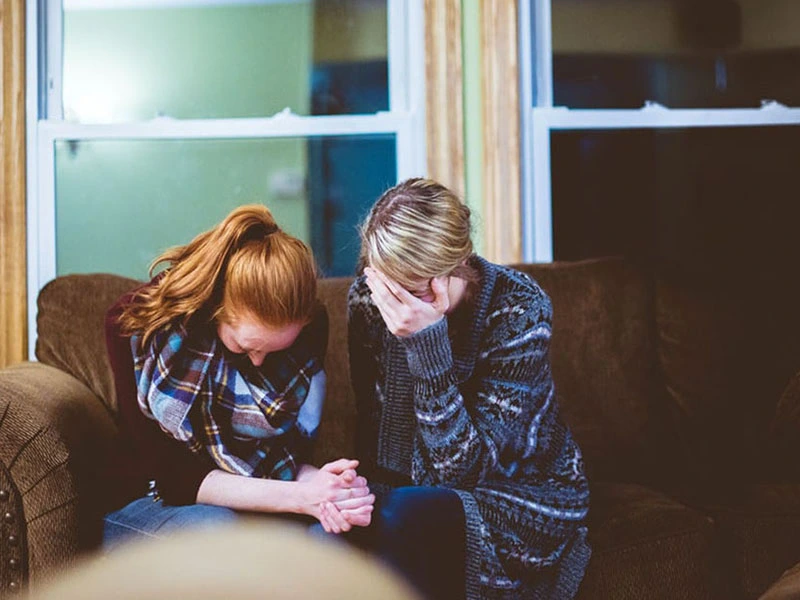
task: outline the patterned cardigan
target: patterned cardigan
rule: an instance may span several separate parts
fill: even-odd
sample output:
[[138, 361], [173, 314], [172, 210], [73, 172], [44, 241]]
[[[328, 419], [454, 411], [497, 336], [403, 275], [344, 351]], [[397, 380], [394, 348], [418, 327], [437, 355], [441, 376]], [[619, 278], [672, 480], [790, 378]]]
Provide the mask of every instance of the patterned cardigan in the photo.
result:
[[552, 310], [549, 298], [531, 277], [473, 256], [471, 263], [480, 273], [479, 289], [460, 313], [458, 331], [451, 331], [453, 315], [403, 339], [390, 334], [371, 298], [363, 275], [350, 288], [348, 309], [351, 374], [357, 398], [359, 426], [359, 457], [373, 487], [408, 484], [445, 486], [459, 493], [466, 516], [466, 598], [572, 598], [576, 593], [590, 555], [585, 522], [590, 495], [579, 448], [560, 418], [549, 361]]

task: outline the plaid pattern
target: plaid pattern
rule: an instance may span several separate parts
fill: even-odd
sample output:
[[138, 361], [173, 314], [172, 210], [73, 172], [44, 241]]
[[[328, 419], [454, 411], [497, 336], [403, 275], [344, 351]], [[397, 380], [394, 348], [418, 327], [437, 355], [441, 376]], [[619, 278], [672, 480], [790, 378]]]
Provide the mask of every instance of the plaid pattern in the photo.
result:
[[298, 464], [297, 456], [315, 432], [318, 423], [298, 422], [298, 414], [309, 394], [312, 378], [323, 370], [321, 359], [315, 353], [310, 339], [302, 333], [289, 349], [268, 355], [260, 367], [253, 367], [246, 357], [232, 356], [211, 329], [189, 332], [181, 325], [156, 332], [145, 348], [140, 347], [140, 336], [134, 335], [131, 339], [138, 402], [143, 413], [158, 422], [162, 429], [176, 439], [185, 442], [194, 453], [208, 455], [218, 468], [231, 473], [254, 477], [292, 480], [296, 476]]

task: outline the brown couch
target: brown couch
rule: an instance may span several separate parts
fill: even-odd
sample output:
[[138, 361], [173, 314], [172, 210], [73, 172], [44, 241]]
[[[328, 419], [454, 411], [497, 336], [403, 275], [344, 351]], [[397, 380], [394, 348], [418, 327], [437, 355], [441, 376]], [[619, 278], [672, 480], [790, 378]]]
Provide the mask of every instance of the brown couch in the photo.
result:
[[[519, 266], [533, 275], [550, 294], [555, 310], [552, 362], [563, 411], [583, 449], [593, 489], [590, 525], [593, 556], [580, 592], [580, 598], [755, 598], [800, 557], [800, 438], [800, 331], [795, 320], [784, 320], [795, 306], [720, 285], [640, 268], [617, 258], [590, 261]], [[39, 295], [37, 362], [0, 370], [0, 507], [3, 520], [0, 547], [0, 596], [14, 586], [35, 586], [98, 542], [104, 485], [92, 474], [96, 458], [114, 443], [115, 398], [104, 346], [103, 315], [108, 305], [137, 282], [112, 275], [79, 275], [56, 278]], [[345, 299], [350, 279], [323, 279], [320, 295], [330, 314], [330, 343], [327, 359], [329, 392], [316, 460], [353, 455], [355, 414], [346, 349]]]

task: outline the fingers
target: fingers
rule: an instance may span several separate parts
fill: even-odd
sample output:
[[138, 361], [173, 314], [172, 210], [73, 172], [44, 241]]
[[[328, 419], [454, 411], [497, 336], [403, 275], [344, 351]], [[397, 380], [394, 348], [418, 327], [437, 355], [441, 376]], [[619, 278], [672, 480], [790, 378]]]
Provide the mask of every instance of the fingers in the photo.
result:
[[396, 320], [396, 314], [401, 305], [400, 301], [386, 286], [383, 281], [375, 277], [368, 276], [366, 281], [371, 293], [372, 298], [383, 319], [388, 325], [392, 323]]
[[440, 320], [449, 308], [448, 277], [439, 277], [431, 280], [431, 291], [434, 295], [432, 302], [418, 298], [381, 272], [373, 268], [367, 267], [364, 271], [366, 275], [366, 282], [371, 292], [373, 302], [378, 309], [389, 331], [398, 337], [405, 337], [423, 329]]
[[368, 286], [370, 279], [376, 280], [381, 284], [398, 300], [403, 303], [412, 302], [417, 299], [408, 290], [379, 270], [368, 267], [364, 270], [368, 277]]
[[353, 469], [347, 469], [339, 475], [339, 479], [349, 486], [355, 481], [357, 477], [357, 472]]
[[359, 464], [359, 460], [342, 458], [335, 461], [329, 462], [322, 466], [320, 470], [339, 475], [348, 470], [355, 470]]
[[352, 487], [342, 488], [336, 491], [335, 495], [329, 499], [330, 501], [337, 502], [365, 497], [371, 495], [368, 486], [361, 486], [359, 487]]
[[344, 487], [351, 488], [359, 488], [367, 486], [367, 482], [366, 478], [362, 476], [358, 476], [356, 470], [347, 470], [338, 476], [341, 482], [345, 483]]
[[346, 519], [351, 526], [365, 527], [370, 525], [374, 507], [370, 505], [351, 510], [350, 509], [341, 511], [342, 516]]
[[331, 524], [328, 518], [326, 509], [324, 507], [324, 503], [319, 505], [318, 509], [318, 513], [319, 513], [317, 517], [325, 532], [329, 533], [333, 533], [333, 529]]
[[[327, 523], [328, 529], [325, 530], [336, 534], [349, 531], [352, 527], [348, 520], [344, 517], [334, 504], [326, 502], [320, 505], [320, 513]], [[320, 522], [323, 523], [323, 529], [327, 526], [320, 518]]]
[[375, 501], [375, 497], [372, 493], [364, 496], [355, 497], [334, 502], [337, 509], [341, 511], [346, 510], [354, 510], [369, 506], [373, 506]]

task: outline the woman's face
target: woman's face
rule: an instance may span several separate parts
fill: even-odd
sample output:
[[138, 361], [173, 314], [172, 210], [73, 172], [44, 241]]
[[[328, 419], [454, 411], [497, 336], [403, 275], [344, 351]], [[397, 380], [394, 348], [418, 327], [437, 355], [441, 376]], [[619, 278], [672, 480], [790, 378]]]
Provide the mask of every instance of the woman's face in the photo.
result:
[[433, 303], [435, 300], [435, 295], [431, 286], [432, 279], [423, 279], [414, 282], [411, 286], [406, 288], [408, 292], [420, 300], [427, 303]]
[[[446, 276], [445, 282], [449, 304], [446, 314], [452, 313], [459, 304], [463, 298], [466, 290], [467, 284], [466, 280], [453, 276]], [[418, 299], [422, 301], [430, 304], [436, 301], [436, 296], [432, 288], [433, 279], [421, 279], [413, 282], [413, 285], [404, 288], [410, 293]]]
[[221, 341], [230, 352], [237, 354], [246, 354], [253, 365], [257, 367], [261, 365], [268, 354], [286, 349], [292, 345], [299, 335], [304, 325], [300, 323], [291, 324], [282, 326], [268, 326], [249, 316], [237, 319], [234, 323], [220, 322], [217, 327], [217, 332]]

